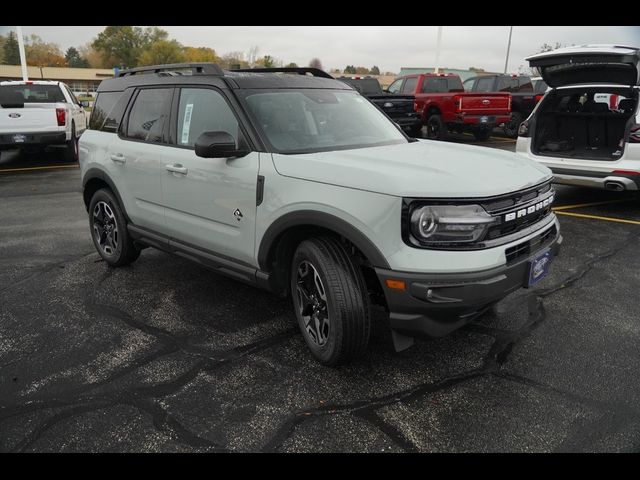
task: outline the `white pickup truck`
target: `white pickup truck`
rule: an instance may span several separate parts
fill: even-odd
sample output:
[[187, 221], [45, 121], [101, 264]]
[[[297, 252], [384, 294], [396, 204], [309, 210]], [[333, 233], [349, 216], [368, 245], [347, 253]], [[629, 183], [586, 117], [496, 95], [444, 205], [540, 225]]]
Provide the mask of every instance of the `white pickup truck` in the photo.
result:
[[20, 149], [30, 153], [37, 152], [50, 145], [65, 145], [65, 159], [70, 162], [78, 160], [78, 139], [87, 127], [87, 116], [82, 105], [64, 83], [55, 81], [0, 81], [0, 150]]

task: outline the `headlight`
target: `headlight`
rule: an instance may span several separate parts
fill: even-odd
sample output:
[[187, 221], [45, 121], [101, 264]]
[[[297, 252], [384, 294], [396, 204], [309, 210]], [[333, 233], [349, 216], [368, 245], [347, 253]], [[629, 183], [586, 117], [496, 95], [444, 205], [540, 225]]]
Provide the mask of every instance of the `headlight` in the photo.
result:
[[496, 222], [496, 218], [491, 216], [480, 205], [464, 205], [460, 206], [446, 205], [426, 206], [416, 208], [411, 214], [411, 232], [416, 240], [425, 245], [435, 245], [447, 243], [473, 243], [481, 239], [491, 225]]

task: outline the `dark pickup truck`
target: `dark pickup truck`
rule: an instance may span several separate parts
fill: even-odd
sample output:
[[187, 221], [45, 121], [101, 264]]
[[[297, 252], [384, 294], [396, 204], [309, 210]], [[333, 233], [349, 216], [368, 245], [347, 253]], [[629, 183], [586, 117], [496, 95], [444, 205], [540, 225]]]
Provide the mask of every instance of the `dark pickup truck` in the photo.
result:
[[384, 92], [380, 84], [377, 79], [370, 77], [338, 77], [339, 80], [351, 86], [361, 94], [366, 97], [383, 111], [406, 132], [413, 137], [421, 136], [422, 122], [420, 115], [415, 112], [414, 104], [415, 100], [414, 95], [392, 94]]
[[486, 75], [474, 77], [469, 79], [464, 82], [464, 87], [466, 92], [482, 93], [507, 92], [511, 94], [512, 100], [511, 108], [512, 112], [511, 117], [511, 121], [505, 123], [503, 129], [505, 134], [511, 138], [517, 138], [519, 125], [528, 118], [535, 107], [544, 94], [544, 90], [541, 92], [536, 92], [532, 80], [529, 76], [521, 75], [496, 74], [494, 75]]

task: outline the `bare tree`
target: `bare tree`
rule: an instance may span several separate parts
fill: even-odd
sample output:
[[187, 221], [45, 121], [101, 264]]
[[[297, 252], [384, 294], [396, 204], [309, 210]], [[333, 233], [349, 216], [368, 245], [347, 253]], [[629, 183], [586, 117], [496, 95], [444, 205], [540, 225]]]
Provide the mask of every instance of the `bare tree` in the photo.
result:
[[309, 63], [309, 67], [314, 68], [316, 68], [322, 70], [323, 68], [322, 63], [320, 59], [316, 57], [317, 58], [313, 58]]
[[256, 64], [258, 57], [259, 47], [257, 46], [251, 46], [247, 54], [247, 61], [250, 67], [254, 67]]

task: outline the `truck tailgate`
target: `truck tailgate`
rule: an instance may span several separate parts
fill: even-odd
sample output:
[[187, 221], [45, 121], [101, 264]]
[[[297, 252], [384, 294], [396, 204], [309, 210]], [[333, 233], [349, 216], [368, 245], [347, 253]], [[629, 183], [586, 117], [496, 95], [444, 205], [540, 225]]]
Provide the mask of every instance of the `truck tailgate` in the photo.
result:
[[394, 95], [388, 94], [386, 95], [369, 95], [367, 96], [371, 101], [377, 105], [390, 116], [395, 116], [408, 113], [414, 113], [414, 107], [415, 97], [412, 95]]
[[25, 104], [24, 108], [0, 108], [0, 133], [18, 133], [41, 132], [55, 132], [61, 130], [58, 126], [55, 108], [57, 104]]
[[494, 115], [509, 114], [511, 111], [511, 95], [508, 93], [466, 93], [460, 95], [460, 111], [467, 114], [482, 115]]

